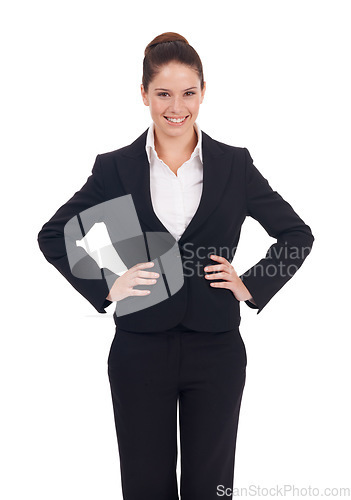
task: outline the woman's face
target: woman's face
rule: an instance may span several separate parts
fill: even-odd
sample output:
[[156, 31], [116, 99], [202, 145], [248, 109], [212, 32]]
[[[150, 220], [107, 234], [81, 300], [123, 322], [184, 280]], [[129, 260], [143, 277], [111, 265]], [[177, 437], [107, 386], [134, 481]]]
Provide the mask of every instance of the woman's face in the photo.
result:
[[[193, 132], [193, 127], [199, 112], [200, 105], [203, 100], [206, 87], [205, 83], [202, 92], [200, 86], [200, 79], [196, 71], [186, 65], [176, 62], [171, 62], [161, 68], [149, 85], [147, 94], [141, 84], [141, 91], [144, 104], [150, 107], [150, 114], [155, 125], [161, 133], [174, 137]], [[173, 123], [166, 118], [182, 119], [180, 122]]]

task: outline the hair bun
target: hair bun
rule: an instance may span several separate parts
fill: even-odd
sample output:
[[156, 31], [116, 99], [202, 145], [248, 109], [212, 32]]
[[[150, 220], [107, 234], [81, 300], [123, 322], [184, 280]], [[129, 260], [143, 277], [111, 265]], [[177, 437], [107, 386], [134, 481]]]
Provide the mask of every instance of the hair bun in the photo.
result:
[[146, 56], [151, 49], [160, 44], [168, 42], [175, 42], [177, 41], [185, 43], [189, 45], [189, 43], [186, 39], [186, 38], [179, 34], [174, 32], [166, 32], [159, 35], [156, 37], [146, 46], [144, 55]]

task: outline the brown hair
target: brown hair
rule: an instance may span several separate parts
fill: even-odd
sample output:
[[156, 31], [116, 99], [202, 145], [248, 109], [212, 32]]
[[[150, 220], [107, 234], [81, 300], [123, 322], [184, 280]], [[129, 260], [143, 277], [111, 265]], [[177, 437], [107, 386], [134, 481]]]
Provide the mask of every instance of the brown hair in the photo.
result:
[[204, 87], [204, 80], [202, 63], [199, 56], [195, 50], [182, 35], [172, 32], [167, 32], [161, 34], [156, 37], [146, 46], [144, 54], [142, 83], [144, 87], [145, 92], [148, 92], [148, 88], [150, 83], [162, 66], [172, 61], [176, 61], [186, 65], [198, 72], [202, 91]]

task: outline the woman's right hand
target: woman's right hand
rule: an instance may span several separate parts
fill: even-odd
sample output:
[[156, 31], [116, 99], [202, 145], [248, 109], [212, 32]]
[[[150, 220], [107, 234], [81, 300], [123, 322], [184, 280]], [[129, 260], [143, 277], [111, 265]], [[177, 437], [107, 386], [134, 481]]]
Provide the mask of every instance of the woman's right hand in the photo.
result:
[[119, 301], [129, 296], [140, 296], [147, 295], [151, 292], [148, 290], [137, 290], [133, 289], [133, 286], [138, 285], [152, 285], [156, 283], [159, 274], [151, 271], [144, 271], [143, 269], [154, 266], [154, 262], [148, 262], [144, 263], [139, 263], [132, 267], [115, 281], [106, 299], [112, 301]]

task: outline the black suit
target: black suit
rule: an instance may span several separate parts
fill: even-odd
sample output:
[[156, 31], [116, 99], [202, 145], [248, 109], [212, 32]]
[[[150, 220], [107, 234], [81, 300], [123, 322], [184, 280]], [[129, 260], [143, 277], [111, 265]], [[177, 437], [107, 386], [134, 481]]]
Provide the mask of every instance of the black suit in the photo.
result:
[[[273, 189], [253, 164], [247, 149], [228, 145], [217, 141], [203, 132], [203, 192], [198, 209], [178, 242], [184, 270], [184, 285], [173, 295], [167, 286], [167, 278], [165, 274], [159, 282], [166, 286], [168, 294], [164, 300], [131, 314], [113, 315], [116, 326], [126, 330], [138, 332], [167, 330], [181, 323], [191, 330], [219, 332], [228, 330], [240, 325], [240, 303], [229, 289], [211, 287], [210, 282], [223, 280], [206, 280], [204, 266], [217, 264], [209, 256], [213, 254], [221, 255], [230, 261], [234, 258], [243, 222], [248, 215], [256, 219], [277, 242], [272, 245], [265, 256], [241, 277], [257, 306], [246, 300], [247, 305], [261, 312], [271, 299], [293, 275], [310, 252], [314, 239], [311, 230], [284, 199]], [[64, 237], [64, 227], [69, 220], [81, 212], [104, 202], [127, 195], [131, 195], [141, 227], [140, 234], [154, 232], [163, 233], [177, 243], [160, 221], [153, 210], [150, 192], [149, 164], [145, 148], [147, 130], [130, 145], [117, 150], [97, 156], [92, 172], [85, 185], [55, 213], [39, 232], [38, 243], [47, 260], [56, 267], [75, 288], [101, 313], [106, 313], [105, 309], [111, 302], [106, 299], [112, 284], [119, 276], [106, 269], [101, 271], [93, 259], [86, 255], [85, 268], [94, 279], [83, 279], [73, 275], [67, 258]], [[128, 269], [135, 264], [149, 260], [159, 261], [146, 246], [146, 237], [135, 240], [134, 251], [130, 252], [130, 245], [114, 242], [114, 246]], [[125, 308], [129, 303], [152, 301], [153, 286], [140, 285], [135, 288], [152, 290], [150, 296], [124, 298], [117, 307]], [[91, 217], [84, 226], [86, 233], [95, 222]], [[163, 269], [156, 265], [150, 270], [162, 273]], [[104, 221], [113, 230], [113, 218]]]
[[[238, 243], [242, 224], [247, 215], [256, 219], [277, 242], [271, 246], [265, 257], [241, 277], [257, 304], [246, 303], [260, 312], [301, 265], [311, 250], [314, 238], [310, 229], [279, 194], [273, 190], [254, 165], [247, 149], [227, 145], [214, 140], [203, 132], [203, 192], [198, 210], [177, 243], [153, 212], [150, 191], [149, 163], [145, 149], [146, 131], [129, 146], [97, 156], [92, 172], [86, 183], [43, 227], [38, 236], [39, 245], [47, 260], [102, 314], [110, 303], [106, 297], [117, 276], [106, 267], [102, 271], [81, 247], [76, 248], [75, 242], [97, 222], [105, 221], [115, 249], [128, 269], [136, 263], [152, 260], [158, 265], [148, 270], [161, 272], [158, 285], [134, 287], [151, 290], [150, 296], [128, 297], [118, 303], [114, 318], [117, 327], [108, 358], [108, 369], [119, 448], [123, 495], [125, 500], [178, 500], [176, 474], [177, 452], [177, 404], [179, 400], [181, 456], [181, 500], [212, 500], [220, 495], [228, 499], [232, 497], [235, 448], [239, 414], [246, 373], [246, 350], [239, 331], [240, 317], [239, 302], [230, 290], [212, 287], [204, 275], [204, 266], [217, 264], [209, 258], [211, 254], [221, 255], [231, 262]], [[133, 237], [123, 239], [118, 233], [128, 234], [127, 214], [113, 210], [126, 200], [132, 215]], [[127, 314], [129, 306], [138, 307], [142, 304], [149, 306]], [[69, 247], [75, 258], [70, 261], [66, 253]], [[150, 237], [157, 233], [159, 237], [156, 246]], [[161, 299], [156, 303], [150, 302], [157, 297]]]

